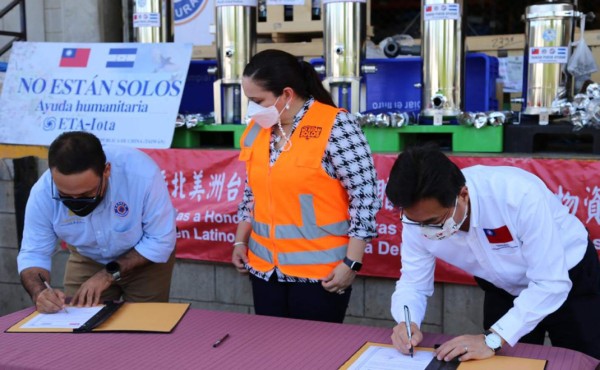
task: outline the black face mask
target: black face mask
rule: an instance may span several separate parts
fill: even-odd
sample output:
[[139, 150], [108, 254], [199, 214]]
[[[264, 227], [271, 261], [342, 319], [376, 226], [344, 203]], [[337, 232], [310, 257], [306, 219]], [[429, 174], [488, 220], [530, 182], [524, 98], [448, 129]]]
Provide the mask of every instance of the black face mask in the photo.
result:
[[[76, 215], [80, 217], [84, 217], [88, 215], [100, 204], [103, 199], [103, 195], [104, 194], [100, 195], [103, 183], [104, 178], [101, 178], [97, 189], [96, 196], [92, 197], [81, 197], [77, 198], [61, 196], [59, 195], [53, 196], [53, 199], [61, 201], [66, 207]], [[52, 193], [54, 193], [54, 184], [52, 181]]]
[[68, 199], [62, 198], [61, 200], [64, 205], [76, 215], [80, 217], [84, 217], [90, 214], [100, 203], [103, 199], [103, 195], [99, 195], [93, 198], [78, 198]]

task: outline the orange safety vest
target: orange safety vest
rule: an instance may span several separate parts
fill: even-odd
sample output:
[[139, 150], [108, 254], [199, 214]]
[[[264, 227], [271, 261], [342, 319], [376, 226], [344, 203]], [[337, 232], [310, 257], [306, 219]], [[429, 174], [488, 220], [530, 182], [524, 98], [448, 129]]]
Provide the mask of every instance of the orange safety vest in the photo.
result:
[[333, 179], [326, 173], [321, 164], [335, 118], [339, 109], [315, 101], [309, 109], [291, 136], [292, 146], [288, 152], [282, 152], [273, 166], [269, 166], [269, 146], [271, 130], [263, 129], [252, 121], [241, 138], [240, 160], [245, 161], [249, 185], [254, 195], [253, 219], [248, 253], [249, 265], [258, 271], [267, 272], [276, 266], [285, 274], [289, 276], [318, 279], [324, 279], [345, 257], [348, 243], [349, 213], [349, 199], [346, 191], [339, 180]]

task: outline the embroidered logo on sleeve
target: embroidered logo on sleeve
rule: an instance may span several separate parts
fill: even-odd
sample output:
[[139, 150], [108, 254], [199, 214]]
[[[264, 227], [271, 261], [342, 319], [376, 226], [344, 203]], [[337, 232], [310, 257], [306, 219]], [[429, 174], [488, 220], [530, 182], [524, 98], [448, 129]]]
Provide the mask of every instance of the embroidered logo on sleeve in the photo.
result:
[[123, 217], [127, 216], [127, 215], [129, 211], [128, 205], [124, 202], [122, 201], [120, 201], [116, 203], [114, 207], [114, 211], [117, 216]]
[[320, 137], [322, 129], [321, 127], [315, 126], [305, 126], [301, 128], [301, 129], [299, 137], [302, 138], [308, 139], [312, 139]]

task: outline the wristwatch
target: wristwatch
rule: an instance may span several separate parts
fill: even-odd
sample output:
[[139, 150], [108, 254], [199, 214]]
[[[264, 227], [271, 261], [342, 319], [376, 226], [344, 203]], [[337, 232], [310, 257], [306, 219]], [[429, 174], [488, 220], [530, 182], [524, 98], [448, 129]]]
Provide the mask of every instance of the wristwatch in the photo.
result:
[[105, 265], [105, 267], [106, 271], [112, 276], [114, 281], [120, 281], [121, 279], [121, 274], [120, 267], [119, 263], [115, 261], [112, 261]]
[[485, 344], [491, 349], [495, 352], [496, 352], [502, 348], [502, 338], [497, 334], [489, 330], [486, 330], [484, 336], [485, 334]]
[[345, 256], [343, 262], [352, 270], [356, 272], [359, 272], [362, 267], [362, 263], [355, 261], [352, 260]]

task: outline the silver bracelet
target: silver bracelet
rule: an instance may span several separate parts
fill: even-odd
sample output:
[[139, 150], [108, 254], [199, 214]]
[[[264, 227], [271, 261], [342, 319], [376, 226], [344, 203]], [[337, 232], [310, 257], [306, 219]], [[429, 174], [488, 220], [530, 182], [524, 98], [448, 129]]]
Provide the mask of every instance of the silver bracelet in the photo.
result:
[[241, 241], [233, 243], [233, 245], [231, 246], [235, 247], [239, 245], [243, 245], [246, 246], [249, 244], [246, 242]]

